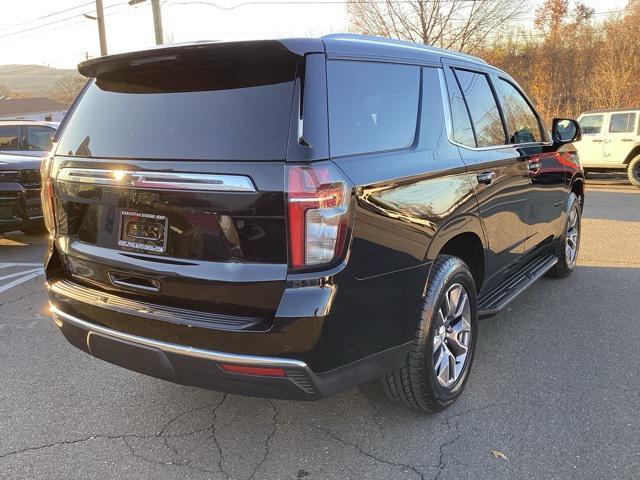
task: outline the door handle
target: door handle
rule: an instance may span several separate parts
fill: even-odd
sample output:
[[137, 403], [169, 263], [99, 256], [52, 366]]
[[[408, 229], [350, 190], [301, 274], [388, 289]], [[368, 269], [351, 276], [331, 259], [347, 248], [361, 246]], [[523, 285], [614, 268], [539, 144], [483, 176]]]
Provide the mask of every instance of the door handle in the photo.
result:
[[482, 184], [488, 185], [492, 183], [496, 176], [496, 172], [491, 171], [487, 172], [477, 173], [477, 181]]
[[528, 170], [533, 173], [537, 173], [540, 169], [541, 167], [541, 163], [538, 161], [533, 161], [528, 163]]
[[595, 143], [603, 143], [603, 140], [601, 139], [593, 139], [592, 141]]
[[630, 142], [634, 140], [631, 138], [623, 138], [622, 141], [625, 142]]

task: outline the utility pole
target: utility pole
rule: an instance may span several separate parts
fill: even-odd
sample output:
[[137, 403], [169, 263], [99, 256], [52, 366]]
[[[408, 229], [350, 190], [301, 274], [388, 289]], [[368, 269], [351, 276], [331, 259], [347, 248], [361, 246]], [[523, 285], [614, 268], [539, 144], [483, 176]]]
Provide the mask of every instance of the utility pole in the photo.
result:
[[[160, 0], [151, 0], [152, 9], [154, 26], [156, 45], [160, 45], [164, 43], [163, 40], [163, 33], [161, 13]], [[147, 0], [129, 0], [128, 3], [131, 7], [141, 3], [143, 3]]]
[[163, 45], [163, 37], [162, 20], [161, 15], [160, 0], [151, 0], [153, 16], [154, 26], [155, 33], [156, 45]]
[[107, 49], [106, 35], [105, 28], [104, 17], [103, 0], [96, 0], [96, 15], [98, 26], [100, 44], [100, 48], [101, 56], [104, 56], [108, 54]]

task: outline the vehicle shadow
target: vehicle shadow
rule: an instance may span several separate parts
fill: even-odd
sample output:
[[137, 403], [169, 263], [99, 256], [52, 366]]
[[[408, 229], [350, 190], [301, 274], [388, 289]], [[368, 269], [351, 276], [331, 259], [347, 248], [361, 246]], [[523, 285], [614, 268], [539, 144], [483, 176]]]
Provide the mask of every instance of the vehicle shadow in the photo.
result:
[[[544, 451], [552, 459], [540, 461], [549, 475], [562, 459], [546, 442], [555, 436], [573, 453], [588, 456], [603, 449], [597, 440], [581, 433], [589, 426], [598, 436], [621, 435], [615, 430], [626, 427], [622, 418], [608, 425], [602, 419], [613, 399], [630, 414], [637, 404], [640, 376], [631, 373], [611, 379], [620, 362], [640, 363], [640, 353], [616, 350], [620, 329], [628, 336], [638, 336], [637, 318], [617, 302], [615, 293], [640, 282], [640, 268], [581, 267], [569, 280], [544, 279], [497, 317], [481, 320], [474, 372], [462, 397], [450, 409], [433, 416], [411, 411], [388, 400], [376, 381], [317, 402], [305, 403], [202, 393], [212, 402], [205, 406], [187, 409], [164, 425], [159, 436], [131, 442], [132, 451], [152, 461], [169, 462], [178, 461], [233, 478], [295, 478], [301, 472], [312, 472], [314, 478], [360, 478], [364, 467], [369, 478], [433, 478], [446, 469], [441, 478], [457, 478], [471, 466], [487, 473], [483, 478], [509, 477], [507, 471], [528, 471], [527, 463]], [[600, 321], [617, 308], [617, 332], [601, 332]], [[511, 459], [508, 466], [497, 462], [490, 451], [504, 452]], [[598, 288], [605, 299], [596, 308], [588, 302]], [[587, 459], [577, 462], [588, 471], [595, 468]], [[599, 369], [584, 368], [598, 358]], [[167, 395], [165, 383], [157, 395]], [[580, 445], [574, 438], [579, 431]]]

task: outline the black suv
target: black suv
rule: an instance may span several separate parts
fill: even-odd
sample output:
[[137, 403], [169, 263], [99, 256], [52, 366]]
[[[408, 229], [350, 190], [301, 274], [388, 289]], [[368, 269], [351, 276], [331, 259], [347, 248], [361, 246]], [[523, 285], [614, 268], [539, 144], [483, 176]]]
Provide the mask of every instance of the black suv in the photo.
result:
[[573, 271], [578, 250], [584, 180], [572, 142], [579, 139], [580, 129], [574, 120], [556, 120], [550, 137], [530, 102], [511, 77], [476, 58], [420, 45], [354, 35], [334, 35], [318, 39], [189, 44], [105, 57], [81, 63], [78, 71], [91, 79], [63, 122], [53, 153], [43, 166], [45, 219], [52, 234], [45, 270], [54, 320], [70, 343], [90, 354], [126, 368], [179, 383], [241, 394], [312, 400], [381, 376], [390, 396], [418, 409], [433, 411], [447, 407], [462, 390], [472, 363], [479, 316], [495, 314], [545, 272], [560, 278]]
[[19, 230], [29, 234], [41, 233], [45, 231], [43, 221], [43, 217], [41, 205], [41, 177], [40, 173], [41, 157], [30, 157], [18, 155], [0, 153], [0, 234], [8, 231]]

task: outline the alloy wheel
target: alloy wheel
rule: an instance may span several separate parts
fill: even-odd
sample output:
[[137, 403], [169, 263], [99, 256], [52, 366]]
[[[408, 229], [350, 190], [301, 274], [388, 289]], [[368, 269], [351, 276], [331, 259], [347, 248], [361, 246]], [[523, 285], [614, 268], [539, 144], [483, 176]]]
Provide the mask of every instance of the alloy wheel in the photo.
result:
[[450, 388], [457, 382], [466, 364], [471, 342], [471, 308], [468, 293], [461, 284], [456, 283], [450, 286], [446, 293], [436, 314], [433, 341], [433, 364], [436, 377], [440, 385], [446, 388]]
[[565, 254], [568, 267], [573, 267], [575, 264], [577, 259], [579, 243], [579, 234], [578, 213], [576, 208], [572, 208], [569, 215], [565, 246]]

